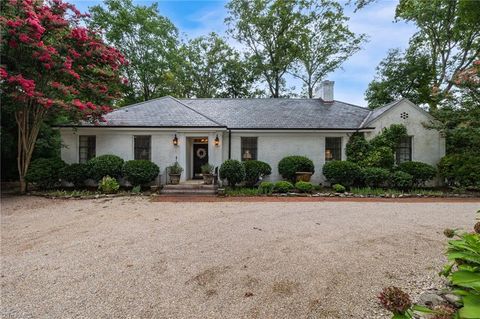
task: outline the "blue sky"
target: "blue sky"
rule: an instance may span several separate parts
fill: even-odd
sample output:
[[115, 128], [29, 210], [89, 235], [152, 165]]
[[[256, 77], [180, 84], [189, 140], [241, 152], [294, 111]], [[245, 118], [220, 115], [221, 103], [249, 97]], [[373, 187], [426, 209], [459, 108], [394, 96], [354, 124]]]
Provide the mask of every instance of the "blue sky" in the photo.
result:
[[[364, 45], [362, 50], [345, 62], [342, 68], [329, 75], [328, 79], [335, 81], [335, 98], [339, 100], [365, 106], [364, 94], [369, 82], [373, 79], [376, 67], [390, 48], [405, 48], [408, 44], [408, 40], [415, 31], [415, 26], [401, 22], [394, 22], [395, 7], [398, 1], [380, 0], [355, 13], [352, 7], [345, 7], [345, 14], [350, 17], [349, 23], [351, 31], [368, 34], [369, 42]], [[183, 38], [191, 38], [207, 34], [213, 31], [225, 36], [226, 27], [223, 22], [226, 16], [225, 1], [155, 1], [138, 0], [134, 3], [143, 4], [149, 4], [153, 2], [158, 2], [160, 14], [169, 18], [181, 32]], [[88, 11], [88, 7], [103, 3], [99, 0], [69, 0], [73, 3], [83, 12]], [[288, 78], [289, 86], [295, 86], [298, 91], [302, 88], [300, 83]], [[234, 40], [230, 40], [231, 44], [238, 47]]]

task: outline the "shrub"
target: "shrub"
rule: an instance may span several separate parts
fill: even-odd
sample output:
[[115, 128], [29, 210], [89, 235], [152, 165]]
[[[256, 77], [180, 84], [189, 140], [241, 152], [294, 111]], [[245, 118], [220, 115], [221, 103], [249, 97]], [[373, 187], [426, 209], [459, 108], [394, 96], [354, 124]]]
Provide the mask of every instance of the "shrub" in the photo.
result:
[[258, 193], [263, 194], [269, 194], [273, 193], [274, 188], [275, 184], [271, 182], [261, 182], [258, 189]]
[[63, 180], [74, 184], [75, 187], [79, 187], [84, 185], [84, 181], [87, 179], [88, 173], [88, 167], [86, 164], [82, 163], [75, 163], [66, 166], [61, 170], [60, 174], [60, 178]]
[[371, 149], [369, 142], [364, 138], [363, 133], [354, 133], [350, 138], [346, 146], [346, 152], [347, 160], [353, 162], [358, 163], [362, 161], [369, 153]]
[[332, 187], [335, 192], [339, 193], [343, 193], [347, 190], [346, 189], [343, 185], [339, 184], [334, 184]]
[[214, 166], [208, 163], [201, 166], [201, 173], [204, 174], [213, 174], [214, 170]]
[[480, 187], [480, 155], [462, 154], [451, 154], [443, 157], [438, 164], [438, 169], [439, 173], [446, 181], [449, 186], [464, 187]]
[[399, 189], [404, 190], [410, 189], [413, 185], [413, 179], [412, 175], [402, 171], [398, 171], [394, 172], [391, 178], [391, 182], [395, 188]]
[[303, 193], [310, 193], [312, 192], [314, 188], [313, 184], [309, 182], [300, 181], [296, 183], [295, 186], [296, 189]]
[[258, 181], [261, 177], [270, 175], [271, 173], [271, 169], [270, 165], [264, 162], [256, 160], [250, 160], [243, 162], [243, 163], [245, 170], [245, 177], [246, 185], [249, 186], [254, 186]]
[[384, 146], [375, 148], [369, 152], [367, 156], [360, 162], [362, 166], [373, 167], [379, 167], [389, 169], [393, 167], [395, 159], [394, 157], [394, 153], [391, 148]]
[[93, 158], [87, 162], [89, 173], [89, 177], [90, 177], [97, 181], [108, 175], [109, 176], [116, 178], [120, 177], [121, 175], [124, 162], [121, 158], [115, 155], [104, 155]]
[[31, 162], [27, 173], [25, 179], [29, 182], [35, 183], [39, 188], [45, 189], [53, 187], [59, 182], [60, 177], [60, 173], [65, 166], [67, 166], [65, 162], [58, 158], [40, 158]]
[[148, 160], [130, 160], [125, 163], [122, 170], [123, 176], [127, 178], [130, 183], [135, 186], [142, 185], [146, 184], [154, 180], [158, 175], [160, 170], [158, 166], [154, 163]]
[[326, 178], [330, 183], [334, 184], [338, 183], [348, 187], [354, 184], [361, 176], [361, 171], [360, 167], [356, 164], [349, 161], [331, 161], [326, 163], [323, 167], [323, 173]]
[[167, 167], [169, 174], [179, 175], [183, 172], [183, 168], [181, 166], [178, 162], [175, 162], [175, 163]]
[[309, 172], [314, 173], [314, 165], [312, 161], [306, 157], [302, 156], [287, 156], [280, 161], [278, 165], [278, 170], [282, 177], [295, 183], [296, 177], [296, 172]]
[[243, 165], [239, 161], [235, 160], [226, 160], [221, 166], [219, 172], [221, 180], [222, 179], [227, 179], [229, 185], [233, 187], [237, 184], [241, 182], [245, 179], [245, 169]]
[[364, 182], [365, 185], [369, 187], [378, 187], [385, 186], [389, 184], [389, 182], [391, 174], [389, 170], [383, 168], [373, 167], [369, 167], [362, 169], [362, 178]]
[[119, 188], [119, 184], [115, 178], [109, 176], [105, 176], [100, 180], [98, 188], [102, 193], [109, 194], [115, 193], [117, 192]]
[[376, 136], [370, 141], [370, 145], [375, 148], [384, 147], [388, 147], [393, 151], [403, 138], [408, 137], [407, 131], [406, 127], [402, 124], [391, 124], [388, 128], [384, 128], [381, 133]]
[[274, 186], [274, 190], [279, 193], [286, 193], [290, 191], [294, 188], [293, 184], [287, 181], [277, 181]]
[[413, 179], [413, 184], [417, 186], [422, 185], [427, 181], [432, 179], [436, 174], [436, 168], [426, 163], [411, 161], [407, 162], [404, 162], [398, 165], [398, 169], [403, 172], [407, 173], [411, 175]]

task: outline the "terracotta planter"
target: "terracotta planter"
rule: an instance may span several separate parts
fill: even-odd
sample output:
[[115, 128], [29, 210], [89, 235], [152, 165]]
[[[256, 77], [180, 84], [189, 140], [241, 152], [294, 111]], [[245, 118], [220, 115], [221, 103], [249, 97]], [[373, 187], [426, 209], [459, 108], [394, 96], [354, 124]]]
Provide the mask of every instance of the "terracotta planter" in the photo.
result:
[[180, 180], [180, 178], [181, 174], [169, 174], [170, 179], [170, 183], [175, 185], [179, 184]]
[[204, 182], [204, 184], [210, 185], [213, 184], [214, 176], [213, 174], [202, 174]]
[[296, 181], [298, 182], [300, 181], [309, 182], [311, 178], [311, 176], [314, 174], [311, 172], [296, 172]]

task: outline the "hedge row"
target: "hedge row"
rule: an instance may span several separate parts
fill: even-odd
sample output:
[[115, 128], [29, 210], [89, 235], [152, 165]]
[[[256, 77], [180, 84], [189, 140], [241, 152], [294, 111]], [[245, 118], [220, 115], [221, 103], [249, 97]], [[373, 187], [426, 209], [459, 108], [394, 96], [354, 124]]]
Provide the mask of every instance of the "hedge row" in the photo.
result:
[[226, 179], [229, 185], [234, 187], [236, 185], [244, 181], [247, 186], [254, 186], [262, 177], [267, 176], [271, 174], [271, 168], [269, 164], [261, 161], [255, 160], [248, 161], [242, 162], [235, 160], [227, 160], [220, 166], [219, 173], [221, 179]]
[[327, 180], [332, 184], [339, 184], [348, 187], [355, 185], [359, 186], [380, 187], [394, 187], [400, 189], [407, 189], [422, 186], [428, 181], [434, 178], [437, 172], [433, 166], [420, 162], [405, 162], [400, 164], [392, 170], [379, 167], [367, 167], [361, 168], [358, 164], [348, 161], [332, 161], [326, 163], [323, 168], [323, 173]]
[[26, 177], [27, 181], [34, 183], [41, 188], [50, 188], [56, 186], [61, 180], [72, 183], [76, 187], [84, 186], [85, 180], [92, 179], [98, 182], [105, 176], [109, 176], [116, 179], [123, 177], [127, 179], [132, 185], [143, 185], [152, 181], [158, 176], [160, 169], [155, 163], [147, 160], [132, 160], [125, 162], [120, 157], [113, 155], [103, 155], [93, 158], [84, 164], [80, 163], [76, 163], [69, 165], [57, 158], [39, 159], [32, 161]]

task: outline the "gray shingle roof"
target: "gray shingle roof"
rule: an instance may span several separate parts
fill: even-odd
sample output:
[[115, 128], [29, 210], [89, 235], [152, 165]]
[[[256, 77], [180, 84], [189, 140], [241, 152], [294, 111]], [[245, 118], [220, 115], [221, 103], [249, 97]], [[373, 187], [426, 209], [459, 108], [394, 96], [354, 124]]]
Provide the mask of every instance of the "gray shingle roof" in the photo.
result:
[[121, 108], [105, 115], [106, 122], [101, 124], [104, 126], [130, 126], [163, 127], [218, 127], [223, 126], [218, 123], [208, 118], [173, 98], [169, 96], [155, 99]]
[[[338, 101], [327, 103], [319, 99], [193, 99], [178, 99], [168, 96], [120, 108], [104, 116], [107, 122], [100, 124], [101, 126], [140, 127], [226, 127], [234, 129], [355, 129], [363, 127], [372, 112], [366, 108]], [[84, 123], [84, 127], [91, 124]]]
[[365, 108], [337, 101], [330, 103], [326, 103], [319, 99], [180, 99], [181, 102], [187, 105], [210, 118], [230, 128], [253, 129], [264, 129], [268, 128], [277, 129], [304, 129], [327, 128], [343, 129], [350, 128], [359, 128], [361, 124], [370, 111]]

